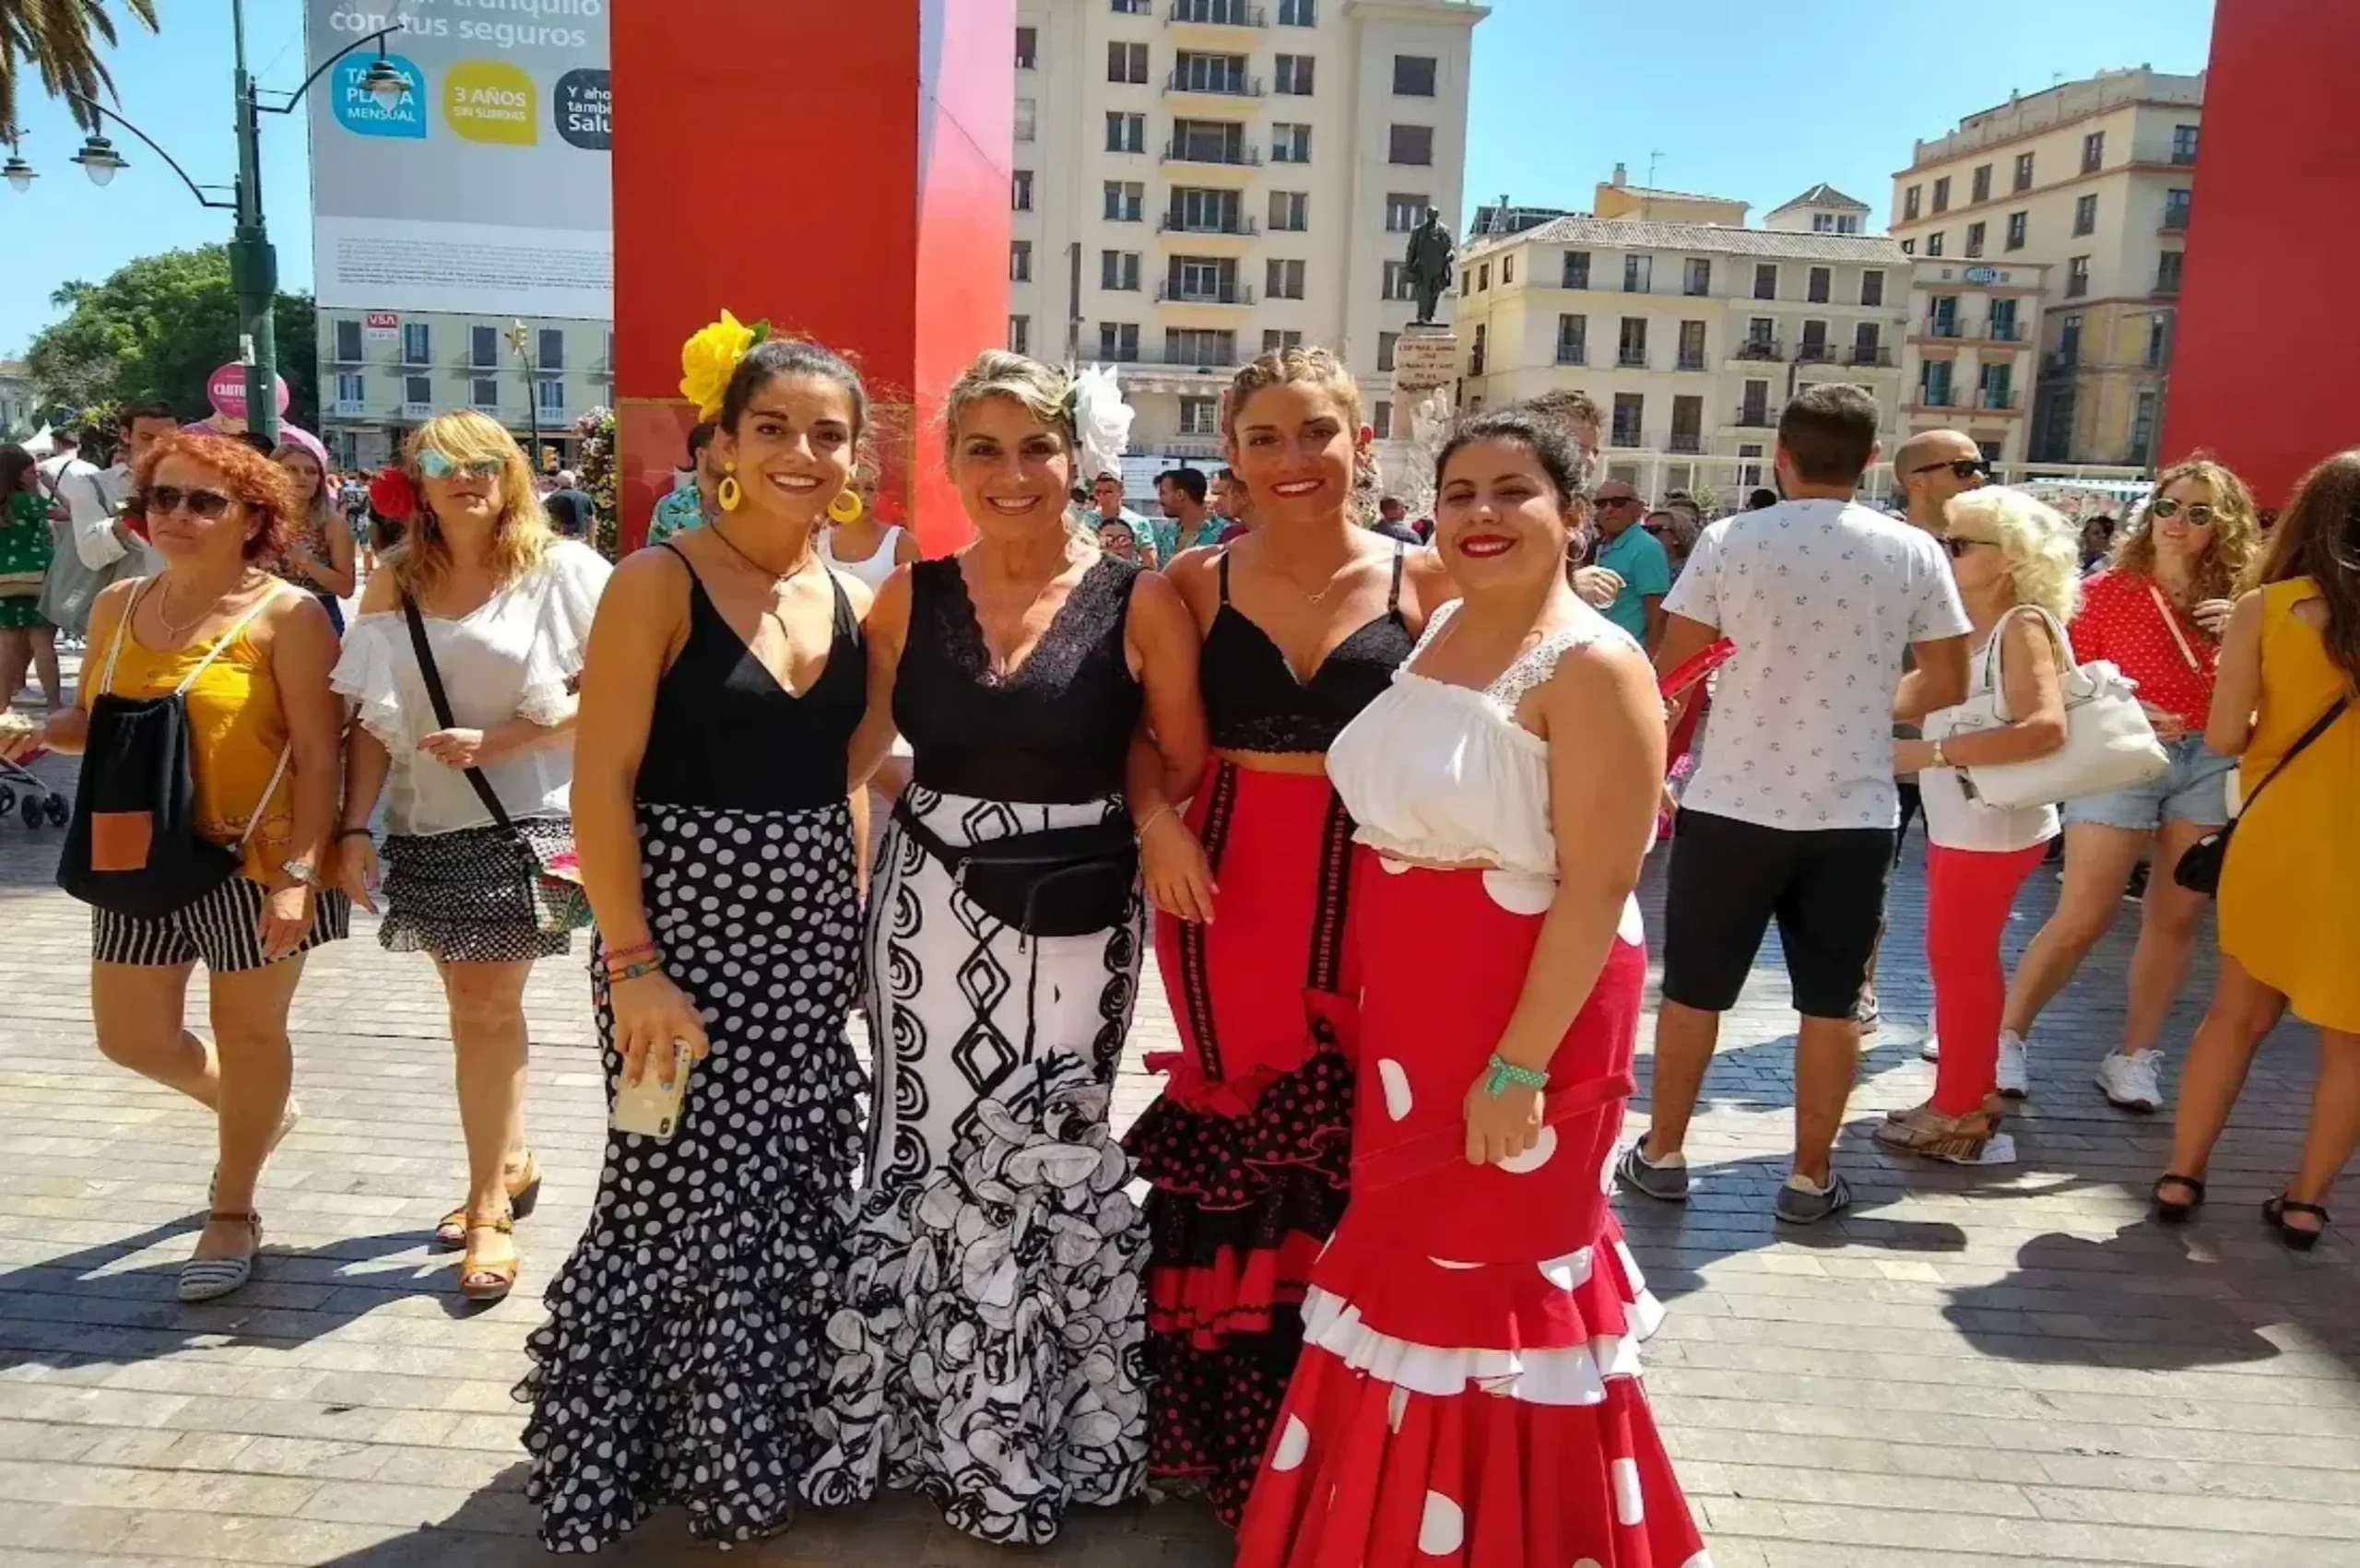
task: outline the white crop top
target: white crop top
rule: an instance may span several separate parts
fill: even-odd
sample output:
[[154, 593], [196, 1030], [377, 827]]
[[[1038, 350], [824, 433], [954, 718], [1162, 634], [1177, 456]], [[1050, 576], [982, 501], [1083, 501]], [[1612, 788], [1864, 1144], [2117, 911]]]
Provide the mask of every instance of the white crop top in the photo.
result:
[[886, 527], [875, 552], [863, 560], [845, 560], [837, 556], [833, 548], [834, 528], [821, 530], [820, 544], [821, 556], [831, 566], [860, 581], [873, 591], [880, 587], [897, 566], [897, 549], [903, 530], [899, 525]]
[[1459, 607], [1454, 602], [1436, 610], [1409, 663], [1395, 673], [1393, 685], [1347, 725], [1328, 752], [1328, 775], [1358, 827], [1355, 838], [1384, 854], [1434, 865], [1487, 865], [1517, 880], [1543, 909], [1554, 890], [1558, 859], [1550, 821], [1549, 744], [1515, 719], [1520, 699], [1552, 676], [1564, 654], [1575, 648], [1608, 640], [1632, 641], [1625, 632], [1585, 605], [1577, 625], [1546, 638], [1481, 691], [1418, 676], [1411, 667]]

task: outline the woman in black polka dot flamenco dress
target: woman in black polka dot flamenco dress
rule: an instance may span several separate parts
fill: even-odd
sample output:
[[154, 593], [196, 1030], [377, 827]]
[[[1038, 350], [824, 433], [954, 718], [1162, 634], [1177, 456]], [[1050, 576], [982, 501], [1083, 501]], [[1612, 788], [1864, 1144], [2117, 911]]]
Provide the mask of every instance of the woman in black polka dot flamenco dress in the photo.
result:
[[720, 402], [722, 452], [735, 466], [716, 524], [628, 559], [618, 570], [591, 636], [584, 679], [573, 800], [582, 871], [602, 929], [593, 984], [610, 1091], [648, 1072], [668, 1082], [682, 1041], [689, 1084], [670, 1138], [610, 1132], [597, 1198], [584, 1237], [546, 1296], [551, 1317], [527, 1343], [535, 1366], [516, 1392], [534, 1408], [525, 1434], [544, 1544], [556, 1551], [593, 1551], [620, 1539], [659, 1504], [683, 1503], [693, 1536], [726, 1543], [753, 1540], [786, 1527], [814, 1443], [810, 1416], [826, 1393], [820, 1338], [844, 1256], [844, 1211], [858, 1155], [860, 1073], [844, 1030], [859, 978], [856, 839], [848, 804], [850, 743], [867, 707], [864, 587], [831, 572], [817, 550], [825, 509], [847, 483], [867, 404], [851, 367], [816, 344], [772, 339], [743, 352]]

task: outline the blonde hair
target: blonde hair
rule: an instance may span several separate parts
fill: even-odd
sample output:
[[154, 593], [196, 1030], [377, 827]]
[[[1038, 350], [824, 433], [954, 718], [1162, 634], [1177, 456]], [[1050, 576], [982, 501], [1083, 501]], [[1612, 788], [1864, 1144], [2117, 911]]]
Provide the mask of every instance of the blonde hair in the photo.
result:
[[431, 592], [449, 572], [452, 561], [448, 544], [423, 501], [422, 455], [431, 449], [457, 464], [494, 459], [502, 463], [502, 511], [495, 525], [490, 561], [498, 582], [506, 584], [538, 566], [556, 536], [540, 501], [527, 458], [514, 439], [495, 419], [471, 409], [436, 414], [413, 431], [405, 446], [402, 467], [420, 495], [421, 512], [386, 559], [401, 586], [415, 597]]
[[1236, 372], [1222, 400], [1221, 419], [1224, 435], [1233, 446], [1238, 417], [1252, 395], [1269, 387], [1290, 384], [1311, 384], [1328, 392], [1341, 406], [1355, 434], [1363, 423], [1362, 402], [1358, 384], [1339, 358], [1323, 347], [1295, 347], [1264, 353]]
[[2193, 570], [2187, 604], [2232, 597], [2258, 564], [2265, 547], [2256, 508], [2248, 487], [2233, 471], [2207, 455], [2197, 454], [2165, 470], [2155, 480], [2149, 501], [2117, 538], [2109, 565], [2154, 580], [2155, 576], [2155, 548], [2149, 516], [2154, 498], [2162, 497], [2172, 485], [2191, 478], [2210, 487], [2213, 512], [2212, 538]]
[[945, 397], [945, 460], [955, 456], [960, 430], [970, 411], [979, 403], [992, 397], [1006, 397], [1021, 406], [1045, 427], [1057, 433], [1070, 454], [1076, 446], [1076, 434], [1068, 402], [1075, 381], [1072, 374], [1015, 353], [996, 349], [984, 352], [954, 382]]
[[336, 513], [336, 499], [328, 483], [328, 467], [313, 451], [297, 442], [282, 442], [270, 454], [273, 462], [286, 468], [286, 459], [292, 455], [301, 456], [312, 462], [318, 476], [317, 489], [307, 506], [307, 522], [313, 526], [324, 526]]
[[2054, 509], [2021, 489], [1988, 485], [1955, 496], [1943, 508], [1946, 527], [1988, 535], [2001, 551], [2016, 603], [2044, 608], [2061, 621], [2070, 620], [2080, 601], [2079, 530]]

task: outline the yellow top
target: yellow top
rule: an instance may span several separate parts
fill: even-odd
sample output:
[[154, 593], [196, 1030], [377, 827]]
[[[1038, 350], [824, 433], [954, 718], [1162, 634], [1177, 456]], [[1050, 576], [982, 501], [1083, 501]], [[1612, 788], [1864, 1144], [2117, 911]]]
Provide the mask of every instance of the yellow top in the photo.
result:
[[[282, 776], [266, 804], [262, 798], [289, 741], [289, 725], [266, 654], [250, 636], [251, 619], [233, 629], [207, 665], [218, 643], [210, 640], [168, 652], [152, 651], [130, 631], [143, 582], [126, 605], [112, 639], [111, 673], [106, 660], [88, 655], [109, 693], [134, 700], [169, 696], [203, 666], [186, 690], [198, 831], [214, 843], [234, 845], [256, 814], [260, 818], [242, 853], [244, 877], [267, 883], [277, 878], [291, 845], [292, 777]], [[95, 688], [84, 682], [85, 707]]]
[[2317, 631], [2292, 610], [2317, 592], [2307, 577], [2262, 588], [2261, 681], [2256, 727], [2242, 760], [2240, 784], [2252, 808], [2240, 819], [2222, 878], [2219, 902], [2220, 946], [2259, 981], [2286, 996], [2295, 1016], [2325, 1028], [2360, 1033], [2360, 714], [2348, 713], [2309, 746], [2256, 801], [2255, 793], [2278, 761], [2348, 686]]

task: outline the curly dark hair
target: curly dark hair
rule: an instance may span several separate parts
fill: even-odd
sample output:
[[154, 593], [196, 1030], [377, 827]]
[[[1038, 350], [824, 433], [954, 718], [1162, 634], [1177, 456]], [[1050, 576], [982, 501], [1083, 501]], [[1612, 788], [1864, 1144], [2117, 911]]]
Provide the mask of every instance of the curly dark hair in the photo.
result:
[[2324, 605], [2327, 618], [2323, 637], [2329, 657], [2355, 691], [2360, 693], [2360, 447], [2326, 457], [2304, 477], [2272, 536], [2267, 553], [2253, 571], [2249, 585], [2258, 586], [2306, 576], [2311, 581]]
[[295, 534], [303, 506], [285, 468], [236, 438], [179, 431], [158, 439], [136, 466], [131, 477], [135, 497], [147, 491], [160, 463], [175, 457], [210, 468], [219, 477], [222, 489], [236, 499], [248, 513], [248, 528], [242, 554], [248, 561], [275, 560], [283, 553]]

